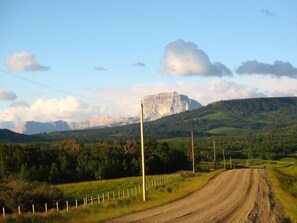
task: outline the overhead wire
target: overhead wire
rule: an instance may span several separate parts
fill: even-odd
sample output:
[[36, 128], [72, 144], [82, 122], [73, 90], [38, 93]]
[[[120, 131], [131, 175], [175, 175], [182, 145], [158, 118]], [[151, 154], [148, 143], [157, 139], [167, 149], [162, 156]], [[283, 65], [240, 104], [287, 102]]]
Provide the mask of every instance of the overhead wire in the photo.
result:
[[87, 100], [91, 100], [100, 102], [117, 103], [116, 101], [110, 100], [106, 100], [98, 99], [91, 97], [85, 96], [78, 94], [70, 92], [60, 89], [52, 87], [48, 85], [47, 85], [34, 81], [31, 80], [12, 73], [0, 68], [0, 72], [5, 73], [9, 75], [22, 80], [38, 86], [40, 86], [51, 90], [54, 91], [61, 93], [63, 93], [68, 95], [77, 97], [82, 98]]

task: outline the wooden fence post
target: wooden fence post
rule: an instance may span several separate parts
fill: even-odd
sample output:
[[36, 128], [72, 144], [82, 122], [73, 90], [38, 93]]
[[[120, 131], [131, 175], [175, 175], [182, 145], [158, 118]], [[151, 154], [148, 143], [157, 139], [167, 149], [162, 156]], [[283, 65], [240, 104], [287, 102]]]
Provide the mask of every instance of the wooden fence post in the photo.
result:
[[32, 210], [33, 216], [35, 213], [35, 207], [33, 203], [32, 205]]
[[4, 218], [5, 216], [5, 207], [2, 208], [3, 216]]
[[19, 215], [21, 214], [21, 210], [19, 205], [18, 207], [18, 211]]
[[57, 201], [56, 204], [56, 210], [59, 211], [59, 206]]
[[75, 200], [75, 206], [77, 209], [78, 206], [78, 202], [76, 198]]
[[66, 207], [67, 213], [69, 210], [69, 204], [67, 200], [66, 202]]
[[45, 211], [47, 214], [48, 208], [47, 203], [45, 203]]

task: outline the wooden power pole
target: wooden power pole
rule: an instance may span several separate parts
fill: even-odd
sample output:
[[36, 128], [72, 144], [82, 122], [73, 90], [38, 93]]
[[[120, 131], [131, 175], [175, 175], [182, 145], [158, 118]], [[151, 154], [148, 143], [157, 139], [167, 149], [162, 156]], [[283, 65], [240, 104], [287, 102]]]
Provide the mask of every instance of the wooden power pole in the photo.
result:
[[214, 140], [213, 144], [214, 148], [214, 167], [216, 171], [216, 143]]
[[145, 167], [144, 150], [144, 139], [143, 122], [143, 105], [141, 101], [141, 105], [140, 120], [141, 136], [141, 146], [142, 162], [142, 179], [143, 195], [143, 200], [145, 203], [146, 199], [146, 186], [145, 171]]
[[195, 158], [194, 143], [194, 135], [193, 131], [191, 131], [191, 135], [192, 149], [192, 162], [193, 174], [195, 174]]
[[226, 165], [225, 156], [225, 149], [223, 149], [223, 155], [224, 165], [224, 169], [226, 169]]

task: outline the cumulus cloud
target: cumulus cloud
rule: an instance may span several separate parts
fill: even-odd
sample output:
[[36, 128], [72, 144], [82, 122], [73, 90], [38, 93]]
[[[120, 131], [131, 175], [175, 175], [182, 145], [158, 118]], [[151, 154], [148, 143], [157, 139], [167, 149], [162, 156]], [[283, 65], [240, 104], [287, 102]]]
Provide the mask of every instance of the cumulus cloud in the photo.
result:
[[103, 67], [99, 66], [98, 67], [94, 67], [94, 70], [99, 71], [106, 71], [107, 69]]
[[271, 17], [276, 17], [276, 13], [274, 12], [269, 11], [271, 10], [266, 9], [262, 9], [261, 12], [263, 14], [266, 16]]
[[20, 72], [23, 71], [33, 71], [31, 72], [38, 71], [47, 71], [51, 68], [48, 66], [44, 66], [39, 64], [34, 54], [24, 51], [20, 51], [22, 52], [15, 52], [9, 55], [6, 60], [6, 64], [8, 68], [12, 71]]
[[274, 64], [268, 64], [259, 62], [255, 60], [251, 61], [247, 61], [237, 68], [236, 72], [239, 74], [254, 74], [269, 75], [273, 76], [278, 77], [286, 76], [292, 78], [297, 78], [297, 68], [292, 66], [289, 62], [275, 61]]
[[40, 122], [44, 122], [61, 120], [68, 121], [82, 121], [87, 119], [92, 118], [97, 114], [101, 114], [98, 106], [91, 106], [85, 102], [76, 99], [75, 97], [69, 96], [70, 97], [59, 99], [49, 99], [45, 100], [43, 99], [39, 99], [34, 102], [30, 105], [23, 101], [20, 101], [10, 105], [9, 107], [0, 111], [0, 122], [12, 123], [16, 126], [27, 121], [31, 121], [32, 120]]
[[170, 43], [165, 47], [165, 51], [163, 60], [161, 66], [161, 71], [166, 74], [170, 76], [217, 76], [219, 77], [232, 75], [232, 72], [223, 64], [219, 62], [211, 63], [207, 54], [203, 50], [199, 49], [197, 45], [191, 42], [186, 42], [181, 39], [179, 39]]
[[268, 96], [263, 92], [262, 92], [257, 88], [249, 86], [238, 84], [237, 83], [224, 80], [215, 80], [210, 82], [208, 87], [209, 89], [216, 98], [220, 98], [220, 100], [224, 99], [232, 99], [247, 98], [264, 97]]
[[0, 88], [0, 100], [11, 101], [15, 100], [17, 97], [15, 93], [11, 91], [1, 90]]
[[135, 63], [131, 66], [145, 67], [146, 67], [146, 64], [142, 62], [138, 62], [136, 63]]

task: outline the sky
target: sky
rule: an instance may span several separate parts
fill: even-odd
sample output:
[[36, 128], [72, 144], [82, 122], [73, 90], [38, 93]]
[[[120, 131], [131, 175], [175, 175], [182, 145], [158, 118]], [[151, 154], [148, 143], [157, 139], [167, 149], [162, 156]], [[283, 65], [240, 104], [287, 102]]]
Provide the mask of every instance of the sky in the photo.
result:
[[105, 115], [116, 117], [136, 116], [139, 112], [141, 100], [146, 95], [175, 91], [199, 102], [204, 105], [220, 100], [263, 97], [297, 96], [297, 0], [251, 0], [247, 1], [215, 0], [202, 1], [196, 0], [83, 0], [0, 0], [0, 128], [14, 129], [27, 121], [47, 122], [60, 120], [69, 121], [82, 121]]

